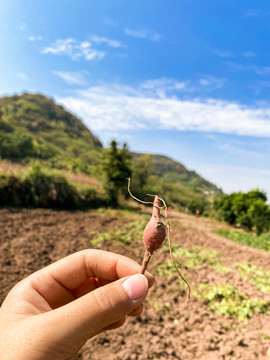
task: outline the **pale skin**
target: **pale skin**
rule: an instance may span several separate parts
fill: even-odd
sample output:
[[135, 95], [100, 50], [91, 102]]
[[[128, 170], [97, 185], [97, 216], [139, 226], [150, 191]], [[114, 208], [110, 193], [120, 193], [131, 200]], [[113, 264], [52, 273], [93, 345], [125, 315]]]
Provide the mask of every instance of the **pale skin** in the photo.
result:
[[75, 359], [77, 353], [87, 340], [104, 331], [118, 328], [124, 324], [127, 316], [139, 316], [143, 310], [143, 302], [147, 295], [148, 290], [154, 283], [154, 279], [148, 272], [144, 275], [140, 274], [141, 266], [129, 258], [116, 254], [99, 250], [84, 250], [62, 259], [55, 263], [32, 274], [17, 284], [10, 292], [3, 303], [0, 312], [0, 352], [2, 360], [46, 360], [50, 359], [59, 360]]

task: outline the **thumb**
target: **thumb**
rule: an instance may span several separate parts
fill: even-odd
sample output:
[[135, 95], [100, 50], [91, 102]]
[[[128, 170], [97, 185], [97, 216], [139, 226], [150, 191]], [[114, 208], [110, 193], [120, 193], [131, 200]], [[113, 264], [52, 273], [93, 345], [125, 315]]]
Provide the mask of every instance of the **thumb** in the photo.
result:
[[101, 332], [105, 328], [123, 318], [141, 304], [147, 295], [148, 289], [148, 282], [145, 276], [141, 274], [137, 274], [132, 276], [118, 280], [101, 287], [62, 307], [47, 313], [51, 317], [53, 332], [63, 340], [64, 337], [67, 341], [78, 342], [83, 342]]

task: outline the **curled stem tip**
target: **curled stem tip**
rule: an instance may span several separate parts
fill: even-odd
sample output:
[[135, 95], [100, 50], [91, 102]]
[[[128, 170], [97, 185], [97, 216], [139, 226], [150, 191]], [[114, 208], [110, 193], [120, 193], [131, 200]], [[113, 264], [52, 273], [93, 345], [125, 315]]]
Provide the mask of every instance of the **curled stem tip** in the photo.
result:
[[137, 198], [131, 193], [130, 186], [130, 178], [127, 178], [128, 182], [128, 192], [131, 197], [135, 200], [141, 203], [145, 204], [149, 204], [153, 205], [153, 202], [146, 202], [141, 200]]

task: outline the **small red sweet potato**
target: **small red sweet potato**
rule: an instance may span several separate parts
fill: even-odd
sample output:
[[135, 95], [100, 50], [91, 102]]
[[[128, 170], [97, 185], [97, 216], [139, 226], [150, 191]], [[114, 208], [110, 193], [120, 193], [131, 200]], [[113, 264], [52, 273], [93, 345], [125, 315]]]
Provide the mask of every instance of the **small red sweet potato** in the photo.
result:
[[[180, 278], [185, 282], [188, 287], [188, 297], [190, 298], [191, 289], [188, 283], [183, 277], [177, 267], [174, 259], [171, 247], [170, 234], [170, 225], [167, 216], [167, 208], [166, 204], [164, 200], [155, 195], [154, 202], [145, 202], [140, 200], [133, 196], [130, 190], [130, 179], [128, 179], [128, 191], [132, 198], [139, 202], [146, 204], [152, 204], [153, 206], [152, 214], [151, 218], [145, 228], [143, 234], [143, 240], [145, 251], [141, 271], [142, 274], [144, 274], [152, 255], [162, 244], [167, 236], [168, 238], [170, 252], [170, 256], [176, 270]], [[160, 212], [161, 208], [165, 210], [165, 216], [162, 216]], [[160, 202], [161, 200], [164, 206], [160, 207]], [[166, 220], [164, 224], [163, 218]]]

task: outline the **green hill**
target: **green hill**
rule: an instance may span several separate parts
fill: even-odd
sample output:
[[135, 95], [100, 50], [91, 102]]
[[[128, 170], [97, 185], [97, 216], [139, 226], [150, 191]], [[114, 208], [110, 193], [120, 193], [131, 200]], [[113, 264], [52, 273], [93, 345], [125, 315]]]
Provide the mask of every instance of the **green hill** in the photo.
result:
[[32, 94], [24, 93], [21, 95], [7, 96], [0, 98], [0, 156], [4, 159], [19, 160], [33, 158], [48, 160], [54, 165], [60, 165], [63, 163], [72, 162], [76, 163], [76, 159], [80, 158], [87, 164], [95, 164], [99, 155], [99, 151], [102, 147], [100, 140], [92, 134], [86, 126], [76, 117], [65, 110], [62, 106], [58, 105], [51, 99], [39, 94]]
[[[22, 95], [6, 96], [0, 98], [0, 158], [26, 164], [38, 159], [46, 168], [56, 168], [78, 173], [85, 173], [97, 177], [102, 183], [103, 177], [100, 165], [107, 153], [99, 139], [84, 125], [82, 121], [49, 98], [40, 94], [23, 93]], [[169, 197], [171, 203], [187, 206], [194, 199], [196, 206], [214, 193], [220, 191], [215, 185], [201, 177], [194, 171], [188, 170], [184, 165], [165, 156], [157, 155], [150, 155], [151, 173], [145, 188], [151, 192], [152, 189]], [[133, 164], [140, 158], [141, 154], [133, 154]]]
[[153, 174], [166, 180], [173, 183], [180, 183], [191, 188], [195, 189], [199, 189], [206, 192], [217, 191], [221, 191], [214, 184], [206, 180], [196, 173], [195, 171], [189, 170], [182, 164], [168, 157], [159, 155], [151, 155], [152, 158]]

